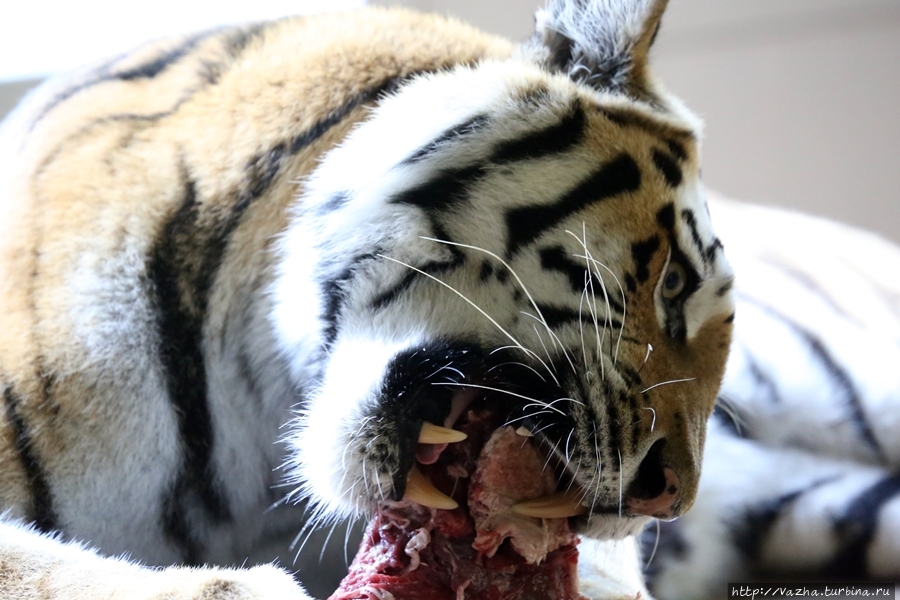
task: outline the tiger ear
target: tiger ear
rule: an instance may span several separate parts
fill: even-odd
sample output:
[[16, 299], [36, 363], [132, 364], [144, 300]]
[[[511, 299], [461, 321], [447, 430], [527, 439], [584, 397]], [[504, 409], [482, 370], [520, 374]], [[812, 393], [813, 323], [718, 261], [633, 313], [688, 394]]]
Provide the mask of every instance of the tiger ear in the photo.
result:
[[600, 90], [624, 93], [641, 98], [647, 96], [651, 85], [647, 62], [650, 48], [655, 38], [668, 0], [554, 0], [548, 7], [536, 13], [536, 32], [523, 49], [548, 70], [565, 73], [572, 79]]

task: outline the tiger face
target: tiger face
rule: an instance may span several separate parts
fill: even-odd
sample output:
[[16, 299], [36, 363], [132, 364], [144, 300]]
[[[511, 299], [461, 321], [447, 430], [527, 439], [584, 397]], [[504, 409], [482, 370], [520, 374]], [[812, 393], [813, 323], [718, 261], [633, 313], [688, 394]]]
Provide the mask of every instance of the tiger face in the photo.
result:
[[537, 437], [555, 468], [576, 526], [588, 535], [607, 538], [635, 534], [651, 516], [670, 520], [689, 508], [696, 493], [705, 428], [723, 372], [733, 319], [732, 273], [710, 224], [699, 179], [698, 123], [690, 114], [653, 84], [643, 63], [661, 10], [647, 11], [623, 73], [581, 73], [592, 64], [579, 49], [602, 44], [577, 39], [570, 26], [563, 57], [555, 56], [566, 8], [549, 13], [541, 42], [506, 61], [491, 61], [418, 77], [383, 99], [369, 117], [326, 157], [307, 182], [280, 243], [272, 320], [294, 373], [309, 380], [311, 389], [289, 440], [297, 480], [323, 516], [369, 511], [385, 499], [421, 498], [421, 490], [407, 490], [407, 479], [424, 452], [419, 442], [423, 422], [451, 428], [462, 412], [480, 402], [501, 405], [508, 422]]

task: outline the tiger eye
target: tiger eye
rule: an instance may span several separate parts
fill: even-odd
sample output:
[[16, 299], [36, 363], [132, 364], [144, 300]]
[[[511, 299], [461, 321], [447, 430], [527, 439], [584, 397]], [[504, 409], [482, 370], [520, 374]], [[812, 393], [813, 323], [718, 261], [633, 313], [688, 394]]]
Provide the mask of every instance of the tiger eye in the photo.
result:
[[672, 261], [669, 265], [663, 281], [662, 294], [664, 299], [673, 299], [679, 295], [684, 289], [686, 284], [686, 273], [684, 268], [680, 263]]

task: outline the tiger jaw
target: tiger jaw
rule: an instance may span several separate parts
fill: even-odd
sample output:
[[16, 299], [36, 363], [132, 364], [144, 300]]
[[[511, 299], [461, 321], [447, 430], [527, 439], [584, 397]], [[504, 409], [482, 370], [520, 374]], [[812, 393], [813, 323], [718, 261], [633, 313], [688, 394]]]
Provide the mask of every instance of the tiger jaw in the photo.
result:
[[[457, 503], [428, 480], [418, 466], [434, 464], [448, 445], [462, 442], [465, 436], [453, 427], [464, 412], [488, 407], [501, 413], [496, 426], [511, 425], [523, 439], [530, 438], [546, 456], [546, 468], [556, 472], [557, 492], [522, 502], [512, 510], [534, 518], [569, 518], [572, 528], [600, 538], [619, 538], [638, 531], [650, 515], [668, 519], [682, 510], [681, 489], [669, 490], [672, 483], [678, 488], [678, 478], [656, 457], [620, 455], [618, 465], [605, 450], [602, 462], [593, 440], [613, 437], [603, 432], [611, 423], [591, 422], [577, 424], [569, 410], [552, 410], [556, 401], [567, 394], [543, 381], [506, 352], [486, 352], [473, 345], [440, 342], [432, 344], [420, 344], [392, 356], [384, 370], [384, 380], [372, 387], [379, 395], [357, 406], [358, 416], [353, 425], [329, 438], [335, 449], [323, 452], [325, 423], [317, 418], [327, 413], [312, 409], [304, 435], [308, 443], [299, 445], [301, 453], [315, 449], [303, 462], [322, 465], [322, 459], [313, 460], [310, 456], [339, 455], [340, 463], [326, 464], [327, 478], [307, 469], [307, 492], [330, 512], [367, 514], [386, 501], [409, 500], [434, 509], [453, 510]], [[650, 463], [651, 475], [666, 483], [665, 490], [650, 494], [636, 492], [642, 468]], [[607, 368], [606, 385], [613, 387], [613, 371]], [[541, 411], [553, 414], [554, 421], [540, 420]], [[584, 403], [575, 400], [557, 404], [578, 406]], [[577, 449], [592, 443], [590, 452]]]

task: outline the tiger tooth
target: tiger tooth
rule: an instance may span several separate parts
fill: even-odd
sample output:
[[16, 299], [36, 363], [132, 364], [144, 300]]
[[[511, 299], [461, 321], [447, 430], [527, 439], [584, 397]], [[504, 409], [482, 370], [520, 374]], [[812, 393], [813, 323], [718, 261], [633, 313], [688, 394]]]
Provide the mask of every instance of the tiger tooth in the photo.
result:
[[466, 439], [467, 435], [460, 431], [435, 425], [429, 422], [424, 422], [419, 434], [418, 442], [425, 444], [445, 444], [459, 442]]
[[518, 436], [525, 437], [531, 437], [534, 435], [531, 431], [526, 428], [522, 426], [519, 426], [515, 431], [515, 432]]
[[543, 518], [566, 518], [585, 514], [589, 510], [580, 504], [578, 495], [570, 491], [562, 491], [554, 494], [521, 502], [512, 506], [511, 510], [517, 514], [530, 517]]
[[452, 510], [458, 507], [458, 503], [438, 490], [417, 468], [413, 467], [408, 476], [406, 490], [405, 498], [424, 506], [437, 509]]

